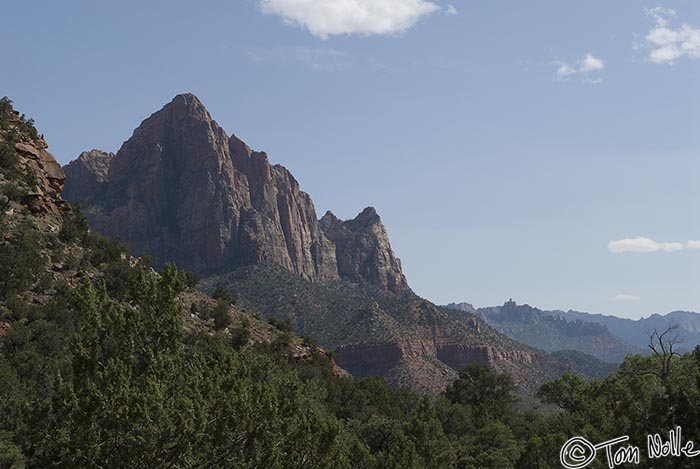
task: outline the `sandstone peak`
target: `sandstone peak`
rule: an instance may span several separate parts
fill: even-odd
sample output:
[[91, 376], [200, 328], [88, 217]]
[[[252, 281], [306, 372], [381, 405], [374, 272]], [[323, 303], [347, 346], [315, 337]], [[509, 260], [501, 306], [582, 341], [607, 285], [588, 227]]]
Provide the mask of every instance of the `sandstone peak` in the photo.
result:
[[212, 118], [209, 112], [200, 100], [192, 93], [178, 94], [169, 102], [142, 122], [134, 132], [132, 139], [139, 137], [157, 138], [165, 134], [170, 134], [174, 136], [181, 134], [185, 135], [193, 131], [197, 131], [214, 134], [216, 137], [228, 139], [225, 133]]
[[336, 253], [339, 275], [343, 278], [353, 281], [366, 281], [384, 290], [399, 294], [410, 291], [408, 284], [402, 270], [400, 261], [394, 254], [390, 244], [388, 234], [375, 208], [367, 207], [353, 219], [342, 222], [329, 210], [321, 220], [321, 226], [325, 234], [336, 246]]
[[78, 201], [83, 200], [91, 196], [95, 193], [107, 182], [110, 164], [115, 154], [96, 149], [88, 151], [83, 151], [78, 157], [63, 168], [66, 175], [66, 183], [63, 190], [63, 195], [67, 200]]
[[347, 227], [353, 231], [365, 231], [371, 229], [376, 225], [381, 225], [384, 230], [380, 217], [375, 208], [370, 206], [366, 208], [353, 219], [348, 221]]
[[356, 218], [379, 218], [379, 216], [375, 208], [371, 206], [369, 206], [361, 211]]
[[184, 113], [196, 116], [199, 115], [205, 116], [211, 119], [208, 111], [198, 97], [191, 93], [183, 93], [175, 96], [171, 101], [163, 107], [161, 111], [164, 110], [172, 111], [174, 113]]
[[342, 224], [342, 220], [340, 220], [331, 210], [327, 210], [323, 217], [319, 221], [324, 231], [328, 230], [333, 226], [337, 224]]
[[157, 266], [169, 261], [181, 267], [203, 274], [232, 270], [243, 265], [261, 262], [274, 262], [308, 279], [338, 279], [334, 247], [320, 229], [310, 196], [300, 190], [294, 177], [282, 166], [271, 166], [265, 153], [252, 151], [239, 137], [231, 137], [215, 122], [201, 102], [193, 94], [181, 94], [143, 121], [110, 161], [107, 182], [86, 201], [90, 207], [85, 213], [93, 228], [110, 236], [119, 236], [135, 255], [151, 253]]
[[[100, 152], [88, 152], [66, 167], [69, 179], [66, 197], [73, 202], [84, 199], [89, 206], [86, 215], [93, 228], [108, 235], [120, 237], [135, 255], [150, 253], [157, 265], [170, 261], [181, 267], [203, 274], [231, 271], [243, 265], [272, 262], [307, 279], [317, 280], [343, 279], [368, 282], [384, 290], [401, 293], [409, 290], [398, 259], [393, 255], [386, 231], [375, 209], [369, 206], [352, 220], [342, 222], [331, 213], [318, 220], [311, 197], [301, 190], [295, 177], [283, 166], [270, 164], [267, 154], [253, 150], [234, 134], [230, 136], [216, 123], [197, 96], [188, 93], [175, 96], [172, 101], [143, 121], [113, 157]], [[82, 178], [92, 184], [89, 189], [71, 190], [81, 185]], [[74, 166], [84, 172], [69, 170]]]

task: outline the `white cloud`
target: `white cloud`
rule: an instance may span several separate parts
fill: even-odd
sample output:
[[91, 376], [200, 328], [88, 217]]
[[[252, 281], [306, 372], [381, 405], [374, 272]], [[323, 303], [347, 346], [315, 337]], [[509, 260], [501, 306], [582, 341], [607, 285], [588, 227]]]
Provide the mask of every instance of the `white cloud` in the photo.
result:
[[[420, 18], [441, 9], [434, 2], [424, 0], [265, 0], [258, 0], [263, 13], [278, 15], [288, 23], [308, 29], [310, 33], [323, 39], [333, 35], [388, 35], [403, 32], [415, 25]], [[448, 5], [447, 12], [451, 11]]]
[[687, 24], [683, 24], [676, 28], [670, 27], [670, 19], [676, 17], [676, 11], [667, 8], [657, 7], [646, 10], [647, 15], [653, 19], [656, 24], [654, 28], [650, 29], [645, 38], [645, 45], [649, 50], [647, 58], [653, 63], [664, 64], [672, 64], [677, 60], [683, 57], [692, 58], [700, 58], [700, 28], [693, 28]]
[[584, 73], [589, 73], [595, 71], [599, 71], [604, 70], [605, 66], [604, 62], [600, 59], [595, 57], [592, 54], [588, 53], [580, 60], [579, 72]]
[[572, 67], [569, 65], [565, 64], [561, 64], [557, 71], [556, 75], [558, 80], [565, 81], [571, 76], [577, 73], [577, 70]]
[[683, 249], [683, 244], [678, 242], [659, 242], [642, 237], [610, 241], [608, 244], [608, 250], [613, 253], [623, 253], [628, 252], [641, 253], [660, 252], [658, 251], [669, 252], [678, 251]]
[[634, 295], [628, 294], [618, 294], [610, 298], [611, 301], [635, 301], [640, 299], [639, 297]]
[[601, 75], [600, 74], [605, 68], [605, 62], [601, 59], [587, 52], [583, 57], [573, 64], [558, 62], [559, 66], [556, 73], [556, 79], [559, 81], [567, 81], [572, 77], [576, 75], [580, 75], [584, 81], [595, 84], [603, 82]]
[[457, 15], [458, 13], [457, 9], [451, 4], [448, 4], [446, 7], [445, 12], [446, 14], [451, 15]]
[[700, 240], [689, 240], [686, 245], [688, 249], [700, 249]]

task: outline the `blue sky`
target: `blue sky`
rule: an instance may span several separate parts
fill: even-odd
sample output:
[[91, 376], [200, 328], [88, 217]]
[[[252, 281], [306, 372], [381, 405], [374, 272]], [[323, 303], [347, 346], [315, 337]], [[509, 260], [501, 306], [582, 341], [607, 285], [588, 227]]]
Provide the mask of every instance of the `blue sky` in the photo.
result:
[[9, 95], [21, 111], [35, 118], [58, 160], [64, 164], [88, 148], [116, 151], [141, 121], [180, 92], [195, 92], [227, 132], [234, 133], [291, 170], [315, 202], [319, 217], [328, 209], [347, 219], [369, 204], [378, 208], [413, 289], [435, 302], [468, 301], [480, 306], [500, 304], [509, 298], [545, 308], [576, 309], [634, 317], [679, 309], [700, 310], [700, 243], [687, 243], [700, 238], [700, 137], [700, 7], [693, 1], [658, 2], [562, 1], [363, 0], [119, 1], [18, 2], [2, 0], [0, 95]]

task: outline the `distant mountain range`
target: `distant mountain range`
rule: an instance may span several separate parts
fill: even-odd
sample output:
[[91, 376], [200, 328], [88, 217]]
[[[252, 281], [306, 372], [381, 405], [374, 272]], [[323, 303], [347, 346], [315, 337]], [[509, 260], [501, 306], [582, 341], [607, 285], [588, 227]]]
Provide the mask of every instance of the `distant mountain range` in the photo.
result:
[[575, 311], [543, 310], [527, 305], [518, 305], [511, 300], [502, 306], [475, 308], [469, 303], [450, 303], [446, 307], [456, 311], [475, 314], [502, 333], [518, 341], [549, 352], [555, 352], [569, 350], [581, 352], [591, 355], [605, 362], [620, 363], [627, 354], [648, 354], [649, 334], [656, 330], [660, 332], [666, 330], [672, 323], [678, 327], [674, 332], [680, 342], [676, 348], [680, 351], [689, 351], [700, 343], [700, 314], [695, 312], [675, 311], [664, 315], [654, 314], [649, 317], [636, 320], [622, 318], [610, 315], [594, 314]]
[[570, 310], [565, 311], [546, 311], [545, 314], [563, 318], [568, 321], [579, 320], [603, 325], [612, 333], [632, 345], [646, 350], [649, 343], [649, 334], [655, 330], [661, 332], [670, 325], [675, 323], [678, 327], [675, 332], [679, 338], [678, 351], [688, 351], [700, 344], [700, 313], [684, 311], [674, 311], [664, 315], [654, 314], [648, 317], [635, 320], [623, 318], [611, 315], [594, 314]]

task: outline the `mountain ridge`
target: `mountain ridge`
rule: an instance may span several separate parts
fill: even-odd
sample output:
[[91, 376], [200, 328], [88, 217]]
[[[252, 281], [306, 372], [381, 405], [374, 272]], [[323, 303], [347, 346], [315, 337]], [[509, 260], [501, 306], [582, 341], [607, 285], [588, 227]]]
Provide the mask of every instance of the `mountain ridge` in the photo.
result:
[[605, 326], [600, 324], [581, 320], [569, 320], [548, 314], [541, 310], [526, 304], [519, 305], [511, 299], [501, 307], [480, 308], [476, 310], [476, 314], [503, 333], [522, 342], [549, 352], [565, 350], [573, 350], [589, 354], [605, 362], [612, 363], [621, 363], [627, 355], [641, 353], [640, 349], [629, 344], [610, 332]]
[[[657, 313], [637, 319], [624, 318], [612, 314], [592, 313], [570, 310], [543, 310], [526, 305], [521, 306], [534, 310], [541, 323], [547, 317], [560, 319], [567, 322], [559, 326], [566, 328], [581, 323], [583, 328], [589, 328], [594, 324], [604, 328], [611, 334], [631, 348], [631, 353], [648, 354], [649, 335], [656, 331], [662, 332], [675, 323], [677, 327], [673, 333], [679, 341], [676, 345], [678, 350], [689, 351], [700, 344], [700, 313], [678, 310], [663, 314]], [[444, 306], [454, 310], [475, 312], [507, 335], [539, 348], [550, 351], [561, 350], [564, 348], [543, 344], [547, 338], [544, 330], [540, 331], [541, 337], [524, 337], [522, 330], [513, 329], [513, 324], [500, 324], [498, 319], [502, 306], [477, 308], [466, 302], [449, 304]], [[626, 353], [623, 346], [615, 355], [606, 357], [600, 352], [591, 351], [595, 344], [581, 344], [573, 350], [591, 354], [605, 361], [619, 363]], [[534, 320], [531, 326], [535, 326]], [[533, 335], [536, 331], [530, 331]]]
[[545, 313], [554, 316], [559, 316], [569, 320], [573, 318], [594, 322], [604, 325], [613, 333], [631, 344], [646, 350], [649, 343], [649, 334], [656, 330], [662, 332], [673, 323], [679, 326], [676, 333], [681, 341], [678, 345], [679, 350], [689, 351], [700, 344], [700, 313], [689, 311], [674, 311], [664, 314], [655, 313], [637, 320], [598, 313], [589, 313], [572, 310], [565, 311], [553, 310]]
[[[135, 254], [150, 253], [158, 266], [168, 260], [201, 274], [212, 274], [259, 262], [274, 262], [307, 279], [322, 280], [359, 276], [376, 283], [378, 287], [396, 292], [409, 289], [380, 219], [373, 220], [372, 228], [359, 235], [356, 231], [348, 247], [366, 246], [372, 252], [341, 254], [341, 263], [336, 259], [336, 248], [323, 231], [310, 196], [301, 190], [295, 177], [281, 165], [271, 165], [265, 152], [254, 151], [235, 135], [228, 136], [194, 95], [188, 93], [176, 96], [172, 101], [143, 121], [113, 158], [104, 158], [104, 152], [82, 153], [80, 159], [89, 161], [69, 162], [65, 194], [70, 202], [84, 201], [88, 206], [85, 212], [92, 227], [108, 235], [120, 237]], [[101, 166], [108, 164], [106, 176], [95, 171], [74, 171], [71, 167], [86, 166], [99, 156]], [[387, 260], [371, 269], [362, 264], [368, 257]]]

